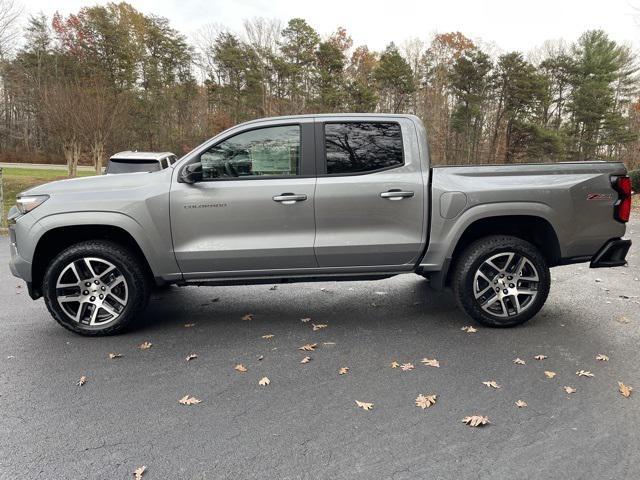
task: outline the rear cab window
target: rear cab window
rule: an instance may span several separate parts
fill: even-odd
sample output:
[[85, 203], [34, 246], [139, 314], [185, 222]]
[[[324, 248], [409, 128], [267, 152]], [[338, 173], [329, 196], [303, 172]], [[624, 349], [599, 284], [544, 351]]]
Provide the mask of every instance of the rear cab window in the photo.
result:
[[333, 175], [365, 174], [398, 167], [404, 165], [402, 134], [400, 125], [395, 122], [359, 122], [333, 122], [324, 124], [324, 142], [326, 175]]
[[160, 170], [160, 165], [158, 161], [154, 160], [122, 159], [110, 159], [107, 166], [105, 173], [114, 174], [120, 173], [143, 172], [151, 172]]

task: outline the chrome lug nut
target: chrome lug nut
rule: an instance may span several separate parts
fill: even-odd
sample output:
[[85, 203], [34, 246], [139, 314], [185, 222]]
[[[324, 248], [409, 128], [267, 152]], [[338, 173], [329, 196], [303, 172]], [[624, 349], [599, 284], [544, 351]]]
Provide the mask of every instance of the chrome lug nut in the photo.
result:
[[510, 283], [509, 286], [511, 288], [515, 288], [515, 285], [512, 283]]
[[103, 299], [104, 297], [104, 295], [100, 294], [99, 297], [99, 299]]
[[105, 291], [106, 289], [105, 285], [104, 287], [103, 285], [101, 288], [102, 291]]
[[507, 288], [506, 290], [505, 288], [503, 291], [504, 294], [507, 294], [508, 292]]
[[90, 298], [90, 302], [91, 300], [92, 302], [96, 300], [96, 297], [95, 296], [91, 296]]
[[89, 293], [88, 289], [87, 291], [86, 289], [84, 292], [83, 290], [83, 295], [88, 295]]

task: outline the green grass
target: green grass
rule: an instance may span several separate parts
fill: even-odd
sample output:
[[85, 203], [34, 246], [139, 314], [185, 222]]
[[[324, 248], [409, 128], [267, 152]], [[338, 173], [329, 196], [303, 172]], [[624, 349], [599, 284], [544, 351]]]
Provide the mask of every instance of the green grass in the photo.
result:
[[[66, 170], [46, 169], [14, 168], [3, 168], [3, 186], [4, 200], [2, 220], [0, 224], [1, 227], [6, 227], [6, 216], [9, 210], [15, 203], [15, 199], [17, 194], [29, 188], [49, 182], [68, 178]], [[77, 176], [91, 176], [95, 172], [87, 171], [80, 171]]]

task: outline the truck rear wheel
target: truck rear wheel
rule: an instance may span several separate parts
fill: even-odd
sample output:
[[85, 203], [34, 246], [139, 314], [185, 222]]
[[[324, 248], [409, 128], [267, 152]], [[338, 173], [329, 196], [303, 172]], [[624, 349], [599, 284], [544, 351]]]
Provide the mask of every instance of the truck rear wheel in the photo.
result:
[[550, 285], [550, 272], [544, 256], [535, 246], [519, 238], [510, 236], [488, 236], [475, 241], [464, 250], [457, 260], [453, 272], [452, 285], [456, 299], [460, 307], [470, 316], [485, 326], [498, 327], [509, 327], [521, 324], [533, 317], [543, 306], [548, 296]]
[[120, 333], [130, 326], [147, 304], [149, 296], [149, 281], [140, 260], [123, 246], [108, 241], [96, 240], [79, 243], [67, 248], [53, 259], [45, 271], [43, 282], [43, 291], [46, 305], [55, 320], [65, 328], [79, 334], [89, 336], [102, 336]]

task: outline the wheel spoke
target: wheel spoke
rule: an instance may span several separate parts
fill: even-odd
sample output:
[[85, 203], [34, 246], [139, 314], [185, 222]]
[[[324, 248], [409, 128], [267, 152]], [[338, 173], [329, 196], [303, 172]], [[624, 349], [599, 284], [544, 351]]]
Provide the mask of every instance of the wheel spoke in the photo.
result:
[[476, 299], [484, 295], [484, 293], [488, 291], [488, 290], [492, 290], [492, 287], [493, 286], [489, 285], [482, 290], [482, 291], [475, 293], [475, 297]]
[[[87, 256], [73, 261], [63, 268], [57, 279], [56, 288], [56, 297], [58, 304], [69, 320], [88, 326], [103, 326], [116, 320], [125, 309], [129, 298], [127, 280], [116, 265], [102, 258]], [[78, 305], [76, 310], [74, 303]]]
[[515, 255], [514, 253], [507, 253], [508, 257], [502, 270], [505, 271], [509, 271], [509, 266]]

